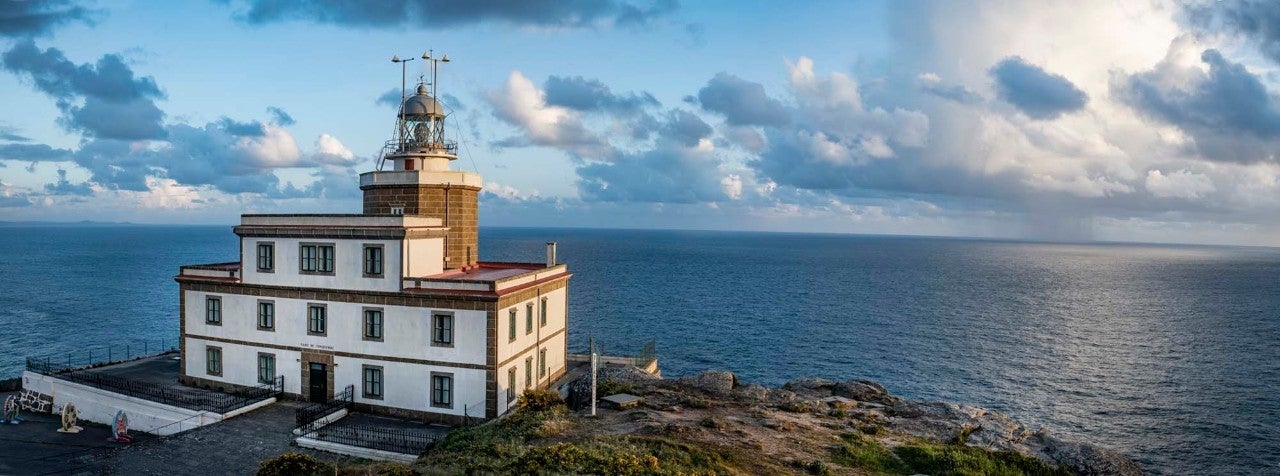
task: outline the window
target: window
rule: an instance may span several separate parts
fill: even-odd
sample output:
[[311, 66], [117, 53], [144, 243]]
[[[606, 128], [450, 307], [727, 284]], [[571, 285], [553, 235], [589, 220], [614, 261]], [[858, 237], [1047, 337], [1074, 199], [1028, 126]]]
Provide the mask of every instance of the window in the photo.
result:
[[516, 318], [517, 310], [513, 307], [509, 312], [509, 342], [515, 341], [516, 336]]
[[324, 305], [312, 304], [308, 306], [308, 334], [315, 335], [325, 335], [327, 328], [327, 309]]
[[515, 365], [508, 370], [507, 402], [510, 403], [515, 400], [516, 396], [516, 374], [517, 370]]
[[275, 356], [271, 354], [258, 353], [258, 382], [260, 383], [267, 384], [274, 383], [276, 375], [275, 368]]
[[546, 377], [547, 373], [546, 349], [542, 349], [539, 353], [539, 377], [541, 378]]
[[382, 341], [384, 328], [383, 323], [383, 310], [378, 308], [366, 308], [363, 312], [363, 339], [367, 340]]
[[532, 386], [533, 382], [533, 364], [532, 357], [530, 357], [525, 359], [525, 387], [526, 389]]
[[384, 259], [384, 249], [383, 245], [363, 245], [364, 258], [363, 273], [365, 277], [383, 277], [384, 271], [383, 267]]
[[525, 321], [526, 327], [526, 334], [530, 334], [533, 330], [533, 304], [529, 303], [526, 307]]
[[274, 302], [270, 301], [259, 301], [257, 311], [257, 328], [260, 330], [274, 330], [275, 312]]
[[213, 376], [222, 376], [222, 355], [221, 348], [211, 346], [206, 348], [206, 374]]
[[432, 393], [431, 394], [431, 405], [437, 407], [452, 407], [452, 374], [439, 373], [433, 372], [431, 376]]
[[363, 368], [363, 388], [362, 393], [365, 398], [378, 399], [382, 399], [383, 395], [383, 371], [382, 367], [365, 365]]
[[431, 344], [435, 346], [453, 346], [453, 315], [447, 314], [433, 314], [432, 337]]
[[404, 205], [391, 205], [390, 208], [390, 213], [393, 215], [404, 215]]
[[221, 325], [222, 321], [222, 309], [220, 297], [206, 297], [206, 323], [213, 325]]
[[257, 243], [257, 269], [262, 273], [270, 273], [275, 270], [275, 243]]
[[300, 247], [300, 271], [304, 273], [332, 274], [334, 271], [334, 246], [331, 244], [302, 244]]
[[540, 327], [545, 327], [547, 323], [547, 298], [542, 298], [540, 302]]

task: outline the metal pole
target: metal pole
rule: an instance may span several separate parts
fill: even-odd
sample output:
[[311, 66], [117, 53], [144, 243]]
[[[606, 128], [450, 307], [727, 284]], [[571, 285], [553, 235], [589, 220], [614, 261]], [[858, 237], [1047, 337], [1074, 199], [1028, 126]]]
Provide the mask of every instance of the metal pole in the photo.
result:
[[593, 350], [591, 357], [591, 416], [597, 416], [597, 381], [598, 359], [598, 354]]

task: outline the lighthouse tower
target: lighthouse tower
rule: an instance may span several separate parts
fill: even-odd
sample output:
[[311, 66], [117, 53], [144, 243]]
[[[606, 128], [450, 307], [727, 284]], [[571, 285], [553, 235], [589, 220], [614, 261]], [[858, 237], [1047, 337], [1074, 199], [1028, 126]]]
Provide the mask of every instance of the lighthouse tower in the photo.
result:
[[479, 259], [477, 198], [482, 186], [482, 177], [474, 173], [451, 170], [450, 163], [457, 159], [457, 142], [446, 139], [446, 113], [437, 100], [436, 81], [439, 63], [448, 61], [447, 55], [439, 61], [423, 55], [431, 64], [432, 86], [420, 82], [414, 94], [404, 99], [397, 114], [394, 137], [385, 144], [377, 171], [360, 174], [360, 187], [363, 192], [363, 213], [367, 215], [396, 214], [424, 216], [441, 219], [448, 229], [445, 240], [444, 269], [468, 269], [476, 265]]

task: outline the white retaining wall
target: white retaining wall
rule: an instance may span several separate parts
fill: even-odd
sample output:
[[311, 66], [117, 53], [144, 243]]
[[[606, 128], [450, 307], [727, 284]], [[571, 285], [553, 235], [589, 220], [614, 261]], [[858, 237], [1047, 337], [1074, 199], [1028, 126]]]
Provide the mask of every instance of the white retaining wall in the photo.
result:
[[116, 412], [123, 410], [128, 417], [130, 430], [164, 436], [178, 433], [221, 421], [225, 419], [276, 402], [274, 397], [234, 411], [225, 415], [201, 410], [192, 410], [129, 396], [28, 371], [24, 371], [22, 387], [53, 398], [53, 409], [57, 414], [67, 402], [74, 403], [80, 420], [109, 425], [113, 424]]

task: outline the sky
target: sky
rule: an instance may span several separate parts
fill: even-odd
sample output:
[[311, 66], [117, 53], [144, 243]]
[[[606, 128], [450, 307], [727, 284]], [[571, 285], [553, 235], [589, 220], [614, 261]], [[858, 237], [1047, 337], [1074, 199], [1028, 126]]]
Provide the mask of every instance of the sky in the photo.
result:
[[[705, 229], [959, 236], [1026, 239], [1280, 245], [1280, 3], [1261, 1], [865, 1], [807, 2], [638, 0], [308, 1], [283, 0], [155, 1], [0, 0], [0, 221], [108, 221], [233, 224], [241, 213], [349, 213], [361, 210], [358, 174], [370, 171], [394, 128], [402, 70], [390, 57], [451, 56], [438, 75], [450, 136], [462, 144], [453, 168], [482, 174], [481, 225], [499, 226]], [[421, 59], [404, 64], [410, 90], [428, 70]]]

